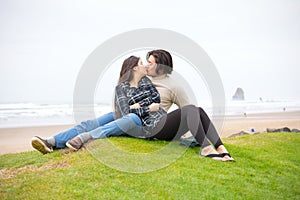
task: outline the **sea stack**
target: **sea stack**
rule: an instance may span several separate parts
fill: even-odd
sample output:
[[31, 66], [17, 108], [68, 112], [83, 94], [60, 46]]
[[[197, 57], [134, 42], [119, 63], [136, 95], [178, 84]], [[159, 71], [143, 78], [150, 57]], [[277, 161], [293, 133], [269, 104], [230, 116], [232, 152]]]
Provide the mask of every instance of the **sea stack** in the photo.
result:
[[244, 96], [244, 92], [242, 88], [237, 88], [236, 92], [235, 93], [232, 98], [232, 100], [244, 100], [245, 99]]

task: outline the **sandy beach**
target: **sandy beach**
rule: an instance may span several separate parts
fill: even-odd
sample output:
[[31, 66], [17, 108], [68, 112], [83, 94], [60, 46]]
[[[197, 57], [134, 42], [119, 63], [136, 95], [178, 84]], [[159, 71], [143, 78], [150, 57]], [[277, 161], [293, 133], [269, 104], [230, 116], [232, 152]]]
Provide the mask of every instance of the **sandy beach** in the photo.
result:
[[[227, 116], [224, 120], [223, 126], [219, 128], [220, 130], [220, 134], [222, 138], [228, 137], [241, 131], [249, 131], [253, 128], [257, 132], [265, 132], [266, 128], [275, 128], [288, 127], [291, 129], [295, 128], [300, 129], [300, 111], [293, 112], [268, 113], [260, 114], [248, 114], [247, 116], [241, 115]], [[67, 129], [74, 125], [58, 125], [56, 126], [48, 126], [28, 127], [6, 128], [0, 128], [0, 154], [16, 153], [21, 152], [28, 151], [32, 151], [33, 149], [31, 146], [30, 141], [33, 136], [38, 135], [44, 137], [48, 137]]]

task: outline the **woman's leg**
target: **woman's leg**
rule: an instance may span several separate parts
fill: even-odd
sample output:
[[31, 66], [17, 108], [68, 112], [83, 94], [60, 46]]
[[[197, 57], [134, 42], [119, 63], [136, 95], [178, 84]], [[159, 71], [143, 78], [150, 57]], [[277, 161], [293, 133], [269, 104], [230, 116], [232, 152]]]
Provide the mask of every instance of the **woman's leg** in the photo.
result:
[[137, 136], [142, 133], [142, 123], [140, 119], [136, 114], [130, 113], [130, 114], [123, 116], [123, 117], [108, 123], [93, 130], [92, 131], [81, 134], [79, 136], [85, 144], [89, 139], [99, 139], [108, 137], [113, 136], [119, 136], [124, 135]]
[[31, 141], [32, 147], [44, 154], [49, 153], [50, 153], [55, 149], [65, 148], [66, 146], [66, 142], [71, 139], [84, 132], [93, 130], [110, 122], [114, 120], [114, 113], [111, 112], [101, 116], [96, 119], [83, 122], [80, 124], [74, 127], [46, 139], [43, 138], [38, 136], [34, 136]]
[[119, 136], [123, 135], [138, 136], [143, 133], [142, 132], [142, 123], [140, 119], [136, 114], [130, 113], [130, 114], [111, 122], [97, 128], [89, 132], [86, 132], [79, 135], [75, 137], [68, 141], [67, 140], [66, 146], [76, 151], [80, 149], [83, 145], [85, 143], [92, 139], [99, 139], [108, 137], [113, 136]]
[[111, 112], [101, 116], [96, 119], [93, 120], [89, 120], [82, 122], [76, 126], [66, 131], [60, 133], [54, 136], [55, 142], [55, 148], [58, 149], [62, 148], [66, 148], [66, 142], [73, 138], [82, 133], [91, 131], [112, 121], [114, 121], [115, 117], [113, 112]]
[[[105, 114], [93, 120], [89, 120], [82, 122], [78, 125], [66, 131], [60, 133], [54, 136], [53, 137], [55, 141], [55, 149], [65, 148], [66, 146], [66, 142], [71, 139], [82, 133], [91, 131], [112, 121], [114, 121], [114, 113], [112, 112]], [[51, 138], [48, 139], [51, 140]]]

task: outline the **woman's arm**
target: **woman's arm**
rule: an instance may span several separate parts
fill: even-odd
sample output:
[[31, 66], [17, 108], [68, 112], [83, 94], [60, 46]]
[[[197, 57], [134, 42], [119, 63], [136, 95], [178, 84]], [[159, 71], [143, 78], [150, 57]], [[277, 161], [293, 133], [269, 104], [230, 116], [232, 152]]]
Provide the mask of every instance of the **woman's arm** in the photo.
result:
[[146, 77], [143, 78], [143, 83], [144, 91], [146, 91], [148, 96], [149, 97], [145, 98], [139, 102], [141, 106], [145, 106], [146, 105], [148, 106], [152, 104], [153, 103], [160, 103], [160, 101], [161, 101], [159, 92], [157, 90], [150, 79]]
[[152, 95], [152, 101], [155, 103], [160, 103], [161, 101], [159, 92], [157, 90], [153, 84], [151, 83], [150, 87], [150, 91]]
[[134, 108], [130, 109], [130, 107], [128, 103], [128, 98], [126, 94], [126, 91], [124, 91], [124, 87], [123, 87], [120, 85], [118, 85], [115, 90], [115, 101], [118, 112], [120, 112], [121, 116], [128, 115], [126, 114], [132, 113], [136, 114], [141, 117], [142, 117], [149, 114], [149, 107], [147, 106], [143, 106], [139, 108]]

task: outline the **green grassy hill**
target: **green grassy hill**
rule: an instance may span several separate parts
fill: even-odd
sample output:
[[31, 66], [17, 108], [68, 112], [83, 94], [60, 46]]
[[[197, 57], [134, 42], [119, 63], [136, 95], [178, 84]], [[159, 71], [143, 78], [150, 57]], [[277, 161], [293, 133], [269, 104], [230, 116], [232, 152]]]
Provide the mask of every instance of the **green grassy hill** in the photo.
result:
[[[292, 133], [265, 133], [257, 135], [228, 138], [224, 139], [224, 143], [236, 161], [223, 163], [198, 156], [199, 148], [190, 148], [181, 156], [169, 165], [160, 169], [145, 173], [131, 173], [117, 170], [99, 161], [94, 157], [102, 154], [91, 153], [87, 150], [72, 152], [65, 150], [56, 151], [51, 154], [43, 155], [36, 151], [17, 154], [0, 155], [0, 199], [136, 199], [300, 199], [300, 134]], [[151, 141], [120, 137], [106, 139], [123, 151], [134, 152], [144, 154], [157, 151], [170, 143], [159, 141]], [[106, 156], [110, 154], [112, 159], [121, 159], [102, 143], [99, 139], [87, 145], [99, 145]], [[185, 148], [177, 144], [172, 146], [174, 153]], [[159, 156], [153, 165], [164, 162], [165, 156]], [[126, 160], [121, 162], [126, 166]], [[138, 167], [142, 163], [136, 163]]]

